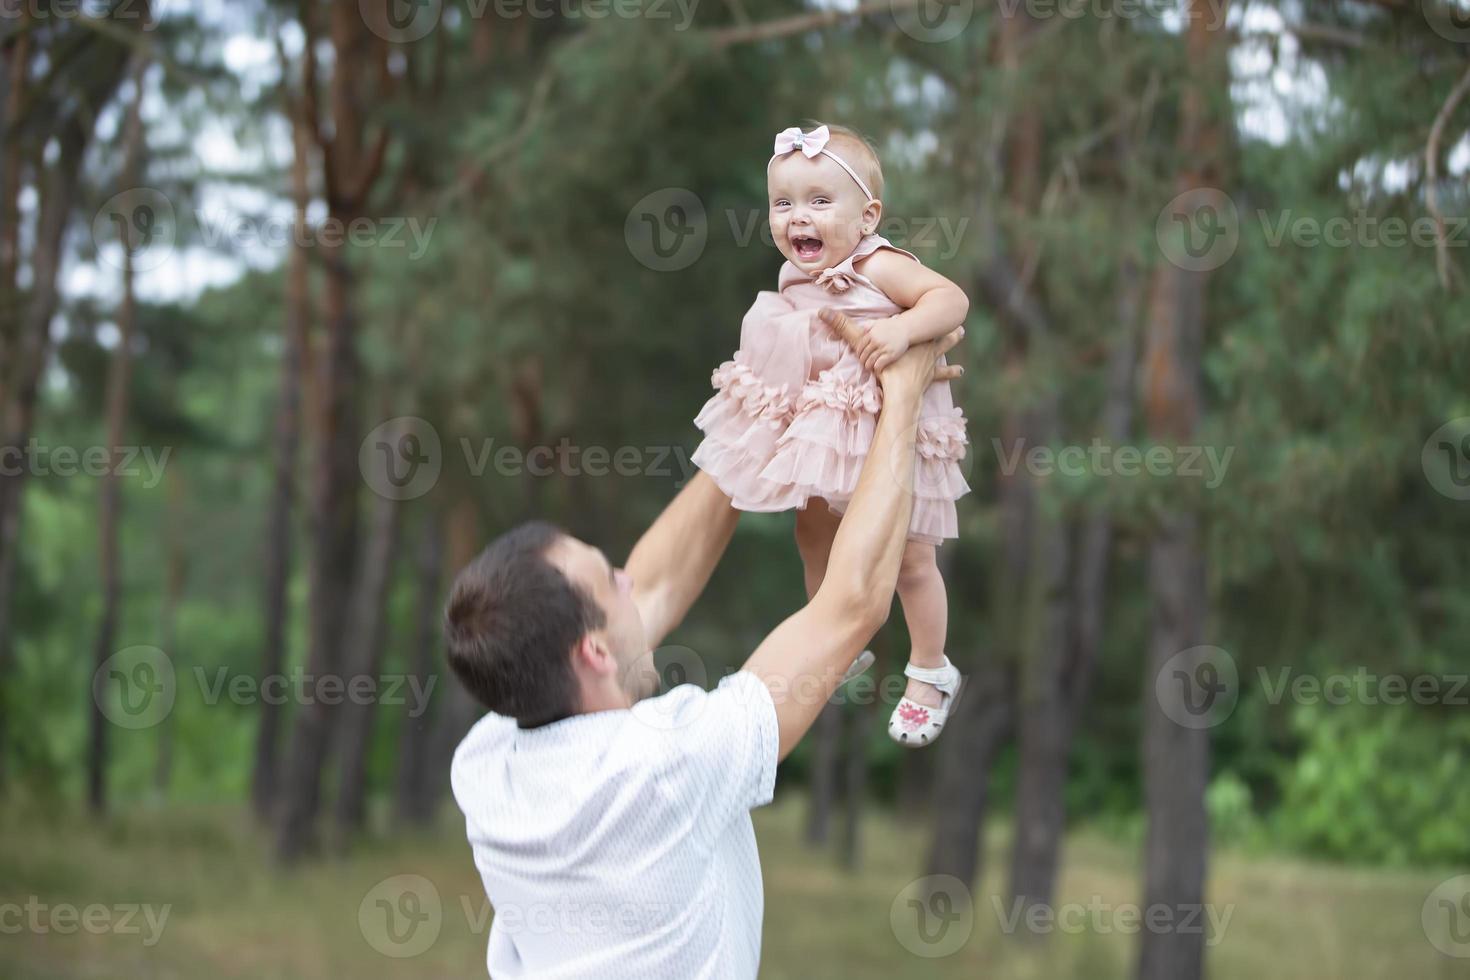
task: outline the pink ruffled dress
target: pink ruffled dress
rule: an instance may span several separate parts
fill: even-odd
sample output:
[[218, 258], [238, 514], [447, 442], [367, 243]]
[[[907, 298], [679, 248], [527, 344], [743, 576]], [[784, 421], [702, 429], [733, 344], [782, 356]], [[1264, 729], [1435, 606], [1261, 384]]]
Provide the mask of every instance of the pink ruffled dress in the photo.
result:
[[[854, 350], [815, 315], [821, 307], [831, 306], [858, 320], [890, 317], [903, 311], [853, 264], [882, 247], [918, 259], [876, 235], [865, 236], [846, 260], [812, 278], [787, 261], [781, 269], [777, 292], [762, 291], [742, 321], [739, 351], [713, 372], [712, 382], [717, 391], [694, 419], [706, 436], [691, 457], [743, 511], [770, 512], [804, 508], [811, 497], [825, 498], [831, 510], [841, 515], [853, 493], [876, 428], [883, 392], [874, 375], [863, 367]], [[958, 465], [966, 453], [966, 421], [952, 401], [948, 382], [929, 387], [921, 405], [912, 488], [916, 496], [907, 538], [936, 545], [958, 536], [956, 501], [970, 490]]]

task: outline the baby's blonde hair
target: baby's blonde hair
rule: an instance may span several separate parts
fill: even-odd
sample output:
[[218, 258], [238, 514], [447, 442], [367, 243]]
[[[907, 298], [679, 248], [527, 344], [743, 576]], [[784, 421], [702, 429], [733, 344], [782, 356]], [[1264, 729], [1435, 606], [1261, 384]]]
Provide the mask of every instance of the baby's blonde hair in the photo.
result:
[[[831, 136], [827, 147], [854, 168], [871, 190], [875, 199], [882, 201], [884, 189], [884, 181], [880, 159], [870, 141], [857, 131], [841, 125], [827, 124]], [[809, 121], [808, 129], [824, 124], [817, 121]]]

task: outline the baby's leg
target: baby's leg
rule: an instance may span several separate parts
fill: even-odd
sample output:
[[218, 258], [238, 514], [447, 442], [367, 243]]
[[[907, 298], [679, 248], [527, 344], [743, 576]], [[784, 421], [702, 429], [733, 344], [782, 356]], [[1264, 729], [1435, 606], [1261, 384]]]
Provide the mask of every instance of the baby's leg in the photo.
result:
[[841, 518], [831, 512], [825, 499], [814, 497], [809, 499], [805, 508], [796, 512], [795, 538], [804, 566], [805, 583], [808, 599], [812, 598], [823, 581], [833, 541]]
[[[944, 581], [937, 565], [936, 546], [909, 540], [903, 553], [897, 588], [911, 640], [910, 662], [918, 667], [937, 668], [943, 666], [947, 627], [947, 595]], [[907, 697], [927, 707], [941, 707], [943, 699], [941, 692], [930, 684], [910, 678], [906, 690]]]

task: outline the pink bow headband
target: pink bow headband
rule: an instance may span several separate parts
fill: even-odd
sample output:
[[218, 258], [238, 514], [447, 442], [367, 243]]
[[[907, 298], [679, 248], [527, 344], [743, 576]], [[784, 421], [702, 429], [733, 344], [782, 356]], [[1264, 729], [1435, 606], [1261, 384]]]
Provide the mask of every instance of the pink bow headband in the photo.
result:
[[793, 151], [799, 151], [809, 159], [823, 154], [838, 164], [856, 183], [868, 200], [875, 200], [875, 196], [853, 167], [838, 155], [826, 147], [831, 138], [829, 129], [825, 124], [808, 133], [804, 133], [797, 127], [791, 127], [777, 134], [774, 145], [774, 154], [768, 162], [768, 169], [779, 158]]

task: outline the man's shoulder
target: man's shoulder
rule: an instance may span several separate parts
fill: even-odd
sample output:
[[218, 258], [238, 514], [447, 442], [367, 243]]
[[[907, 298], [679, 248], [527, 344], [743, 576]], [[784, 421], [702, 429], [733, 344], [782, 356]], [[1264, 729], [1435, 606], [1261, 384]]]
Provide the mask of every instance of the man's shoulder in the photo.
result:
[[517, 726], [514, 719], [493, 713], [488, 713], [475, 723], [461, 740], [453, 753], [450, 772], [452, 789], [456, 798], [461, 798], [472, 771], [481, 767], [488, 759], [505, 750], [513, 740]]
[[753, 711], [772, 710], [768, 688], [755, 675], [740, 671], [724, 676], [713, 691], [708, 691], [692, 683], [680, 685], [659, 696], [645, 699], [632, 706], [630, 714], [650, 731], [660, 733], [676, 733], [704, 722], [719, 727], [730, 723], [733, 718], [746, 716]]

